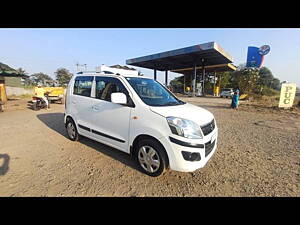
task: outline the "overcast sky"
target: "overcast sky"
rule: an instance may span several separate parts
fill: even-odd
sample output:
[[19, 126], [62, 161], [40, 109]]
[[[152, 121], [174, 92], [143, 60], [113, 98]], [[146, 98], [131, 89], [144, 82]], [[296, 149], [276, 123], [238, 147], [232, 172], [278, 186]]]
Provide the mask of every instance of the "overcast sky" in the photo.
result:
[[[48, 74], [54, 78], [54, 72], [61, 67], [67, 68], [72, 73], [76, 72], [76, 63], [87, 64], [88, 70], [94, 70], [96, 66], [103, 64], [110, 65], [120, 64], [121, 65], [126, 65], [125, 61], [128, 59], [194, 45], [213, 41], [217, 42], [226, 51], [233, 57], [235, 66], [246, 62], [247, 52], [248, 46], [255, 46], [259, 47], [265, 44], [270, 45], [271, 49], [270, 53], [265, 56], [264, 66], [266, 66], [272, 71], [273, 75], [282, 81], [295, 82], [300, 88], [300, 29], [172, 29], [159, 29], [0, 29], [0, 62], [7, 64], [16, 69], [20, 67], [24, 69], [30, 74], [41, 72]], [[153, 70], [136, 68], [149, 77], [153, 77]], [[164, 72], [158, 72], [158, 80], [164, 82]], [[170, 73], [169, 81], [180, 74]]]

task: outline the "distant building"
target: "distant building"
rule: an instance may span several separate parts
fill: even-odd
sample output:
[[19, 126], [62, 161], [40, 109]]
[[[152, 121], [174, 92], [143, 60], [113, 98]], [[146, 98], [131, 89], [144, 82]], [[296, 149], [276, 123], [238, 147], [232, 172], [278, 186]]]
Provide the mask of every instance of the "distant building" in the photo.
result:
[[3, 83], [7, 86], [17, 87], [21, 87], [24, 78], [28, 77], [28, 76], [24, 74], [20, 74], [14, 69], [6, 65], [7, 64], [0, 63], [0, 75], [1, 79], [0, 79], [2, 83]]
[[24, 78], [28, 76], [26, 75], [21, 75], [16, 73], [12, 73], [2, 72], [0, 70], [0, 77], [3, 79], [1, 79], [6, 86], [18, 87], [22, 87], [23, 81]]

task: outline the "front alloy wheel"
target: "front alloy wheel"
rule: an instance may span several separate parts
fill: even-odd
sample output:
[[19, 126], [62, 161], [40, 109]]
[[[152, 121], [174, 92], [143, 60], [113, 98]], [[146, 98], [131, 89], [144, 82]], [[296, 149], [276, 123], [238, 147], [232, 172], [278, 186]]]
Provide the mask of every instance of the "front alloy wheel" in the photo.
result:
[[143, 172], [150, 176], [156, 177], [163, 173], [168, 167], [168, 157], [166, 152], [163, 146], [157, 141], [153, 139], [144, 139], [140, 141], [139, 142], [135, 148], [135, 158], [138, 165]]
[[138, 154], [138, 159], [140, 164], [143, 169], [150, 173], [154, 173], [159, 169], [160, 165], [160, 158], [157, 152], [152, 147], [148, 146], [143, 146], [139, 149]]

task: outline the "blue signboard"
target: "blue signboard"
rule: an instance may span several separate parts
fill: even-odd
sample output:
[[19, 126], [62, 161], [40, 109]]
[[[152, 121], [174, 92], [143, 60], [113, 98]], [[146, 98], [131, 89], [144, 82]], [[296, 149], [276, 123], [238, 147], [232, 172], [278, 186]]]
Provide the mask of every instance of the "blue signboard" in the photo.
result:
[[264, 60], [264, 56], [269, 53], [270, 49], [270, 46], [266, 45], [263, 45], [263, 46], [259, 48], [257, 47], [249, 46], [248, 48], [247, 61], [246, 65], [247, 67], [251, 67], [260, 68], [262, 65]]
[[247, 60], [246, 67], [254, 67], [258, 68], [260, 65], [262, 61], [262, 55], [259, 54], [259, 49], [260, 48], [256, 47], [249, 46], [248, 49]]

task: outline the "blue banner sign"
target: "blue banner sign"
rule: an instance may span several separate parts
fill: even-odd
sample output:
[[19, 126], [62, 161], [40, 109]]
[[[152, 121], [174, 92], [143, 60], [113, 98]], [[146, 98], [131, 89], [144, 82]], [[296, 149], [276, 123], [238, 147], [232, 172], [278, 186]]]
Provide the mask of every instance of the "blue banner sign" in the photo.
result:
[[264, 60], [264, 56], [269, 53], [270, 49], [270, 46], [268, 45], [264, 45], [260, 47], [261, 48], [250, 46], [248, 48], [247, 61], [246, 66], [249, 67], [261, 68], [262, 65]]

